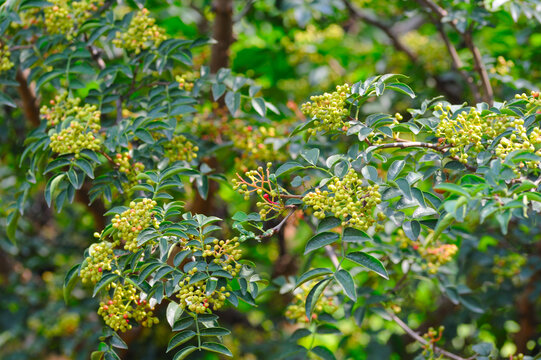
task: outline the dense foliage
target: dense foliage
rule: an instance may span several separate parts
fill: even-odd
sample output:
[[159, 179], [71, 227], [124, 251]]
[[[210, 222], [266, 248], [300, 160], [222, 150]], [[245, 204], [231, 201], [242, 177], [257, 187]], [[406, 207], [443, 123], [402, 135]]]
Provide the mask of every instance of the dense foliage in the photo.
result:
[[537, 1], [374, 1], [368, 0], [268, 1], [120, 2], [105, 0], [14, 0], [0, 4], [1, 205], [0, 278], [3, 296], [0, 302], [0, 356], [4, 359], [142, 359], [167, 358], [306, 359], [537, 359], [541, 357], [541, 231], [541, 97], [539, 90], [541, 54], [541, 4]]

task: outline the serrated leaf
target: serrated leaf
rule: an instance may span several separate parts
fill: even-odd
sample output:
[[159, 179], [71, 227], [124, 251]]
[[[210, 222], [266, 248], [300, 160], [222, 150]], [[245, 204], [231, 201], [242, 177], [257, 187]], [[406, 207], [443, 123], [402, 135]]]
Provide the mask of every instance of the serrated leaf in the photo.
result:
[[321, 346], [317, 346], [313, 348], [310, 351], [319, 357], [324, 360], [336, 360], [335, 356], [334, 355], [330, 350], [325, 347]]
[[65, 303], [67, 303], [72, 290], [76, 283], [78, 278], [78, 274], [80, 266], [80, 264], [75, 264], [66, 274], [63, 284], [63, 295]]
[[387, 173], [387, 180], [394, 180], [400, 173], [404, 167], [405, 163], [405, 160], [395, 160], [391, 165]]
[[353, 278], [349, 272], [343, 269], [341, 269], [336, 272], [335, 277], [335, 278], [342, 288], [347, 296], [351, 299], [351, 300], [356, 301], [357, 297]]
[[195, 323], [194, 322], [193, 318], [189, 317], [188, 317], [177, 320], [176, 322], [175, 322], [172, 328], [173, 331], [179, 331], [184, 330], [193, 325]]
[[384, 266], [379, 260], [372, 256], [364, 252], [358, 251], [360, 252], [353, 252], [346, 255], [346, 258], [377, 273], [379, 275], [388, 280], [388, 274]]
[[114, 281], [119, 278], [119, 275], [111, 273], [110, 273], [103, 275], [99, 281], [95, 285], [93, 293], [93, 297], [95, 297], [97, 293], [104, 289], [107, 285], [111, 284]]
[[266, 114], [267, 108], [266, 110], [265, 101], [261, 98], [253, 98], [251, 101], [252, 106], [261, 117], [264, 117]]
[[225, 336], [230, 334], [231, 333], [228, 329], [221, 327], [212, 327], [208, 328], [202, 329], [200, 331], [200, 335], [203, 336]]
[[168, 305], [166, 311], [166, 318], [169, 324], [172, 328], [177, 320], [179, 319], [183, 312], [183, 310], [177, 302], [171, 301]]
[[315, 268], [317, 269], [312, 269], [306, 272], [299, 277], [296, 283], [295, 287], [297, 287], [306, 282], [315, 278], [320, 277], [326, 275], [330, 275], [333, 273], [330, 269], [324, 268]]
[[197, 347], [193, 346], [189, 346], [187, 347], [182, 349], [182, 350], [175, 354], [175, 355], [173, 358], [173, 360], [181, 360], [185, 359], [185, 358], [196, 350], [197, 350]]
[[75, 160], [74, 164], [84, 171], [88, 177], [89, 176], [92, 179], [94, 179], [93, 167], [92, 166], [88, 160], [81, 158]]
[[217, 353], [231, 357], [233, 356], [233, 355], [229, 349], [223, 345], [218, 343], [212, 342], [206, 342], [201, 345], [201, 349]]
[[342, 241], [346, 242], [361, 243], [371, 239], [371, 237], [363, 231], [353, 228], [349, 228], [349, 227], [344, 229], [342, 237]]
[[401, 83], [396, 83], [387, 84], [386, 83], [385, 88], [394, 90], [395, 91], [405, 94], [411, 97], [412, 99], [416, 97], [415, 93], [414, 92], [408, 85]]
[[274, 176], [278, 177], [289, 172], [301, 169], [304, 167], [299, 163], [297, 162], [286, 162], [277, 169]]
[[341, 225], [342, 221], [339, 219], [335, 217], [326, 217], [320, 221], [318, 225], [317, 232], [323, 232], [334, 229], [335, 228]]
[[306, 298], [305, 306], [305, 310], [306, 314], [308, 320], [311, 322], [313, 309], [315, 308], [316, 304], [323, 292], [325, 288], [331, 280], [331, 278], [327, 278], [322, 280], [313, 286]]
[[196, 334], [194, 331], [190, 330], [184, 330], [174, 335], [169, 342], [168, 345], [166, 352], [168, 352], [193, 338]]
[[307, 242], [304, 253], [305, 255], [313, 251], [333, 243], [339, 239], [339, 235], [333, 232], [323, 232], [315, 235]]

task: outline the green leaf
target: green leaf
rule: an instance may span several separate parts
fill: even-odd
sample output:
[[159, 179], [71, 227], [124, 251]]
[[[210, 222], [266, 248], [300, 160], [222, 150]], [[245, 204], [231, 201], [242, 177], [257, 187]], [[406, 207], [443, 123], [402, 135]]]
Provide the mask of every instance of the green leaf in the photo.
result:
[[228, 91], [225, 96], [225, 103], [231, 114], [232, 115], [234, 116], [240, 106], [240, 100], [241, 96], [240, 93], [236, 92]]
[[64, 69], [55, 69], [49, 72], [48, 72], [43, 75], [36, 81], [36, 85], [35, 89], [36, 93], [37, 93], [41, 86], [46, 83], [66, 73]]
[[90, 360], [102, 360], [104, 358], [104, 354], [106, 354], [102, 351], [95, 351], [91, 353], [91, 355]]
[[300, 163], [296, 162], [286, 162], [277, 169], [274, 176], [278, 177], [292, 171], [298, 170], [304, 168]]
[[78, 277], [78, 273], [80, 268], [80, 264], [75, 264], [66, 274], [63, 284], [63, 295], [65, 303], [67, 303], [69, 299], [69, 296], [75, 285], [77, 281]]
[[345, 293], [351, 300], [356, 301], [357, 297], [356, 291], [355, 290], [355, 286], [353, 278], [349, 272], [343, 269], [341, 269], [336, 272], [335, 277], [335, 278], [340, 285], [343, 289]]
[[261, 117], [264, 117], [266, 114], [266, 109], [265, 102], [262, 98], [258, 97], [259, 98], [253, 98], [251, 101], [252, 106]]
[[110, 342], [113, 347], [121, 349], [128, 349], [128, 346], [120, 336], [115, 332], [114, 331], [112, 336]]
[[339, 235], [333, 232], [323, 232], [317, 234], [313, 237], [307, 242], [304, 254], [307, 254], [313, 251], [333, 243], [339, 239]]
[[322, 280], [312, 287], [312, 288], [307, 296], [305, 305], [305, 309], [307, 318], [311, 321], [312, 317], [312, 313], [318, 301], [324, 290], [331, 280], [333, 278], [327, 278]]
[[144, 129], [140, 128], [137, 128], [134, 133], [137, 138], [148, 144], [152, 144], [155, 142], [154, 139], [150, 133], [150, 132]]
[[187, 347], [182, 349], [182, 350], [175, 354], [175, 355], [173, 358], [173, 360], [180, 360], [185, 359], [185, 358], [196, 350], [197, 350], [197, 347], [193, 346], [189, 346]]
[[341, 225], [342, 221], [339, 219], [335, 217], [326, 217], [320, 221], [318, 225], [317, 232], [323, 232], [334, 229], [335, 228]]
[[384, 278], [389, 280], [388, 274], [384, 266], [379, 260], [372, 256], [364, 252], [358, 251], [360, 252], [353, 252], [346, 255], [346, 258], [373, 271]]
[[301, 155], [306, 161], [315, 166], [316, 165], [319, 158], [320, 150], [316, 148], [312, 149], [306, 150], [301, 151]]
[[330, 275], [333, 273], [330, 269], [326, 268], [315, 268], [317, 269], [312, 269], [306, 272], [299, 277], [296, 283], [295, 287], [297, 287], [306, 282], [315, 278], [320, 277], [326, 275]]
[[58, 184], [65, 176], [65, 174], [63, 173], [51, 178], [47, 183], [46, 186], [44, 194], [46, 202], [49, 207], [51, 206], [52, 198], [52, 193], [53, 195], [55, 189]]
[[226, 89], [226, 86], [223, 84], [216, 83], [212, 85], [212, 92], [214, 100], [217, 101], [224, 93]]
[[13, 101], [8, 95], [4, 93], [0, 93], [0, 105], [5, 105], [11, 107], [16, 108], [17, 106]]
[[394, 180], [400, 173], [403, 169], [405, 164], [405, 160], [395, 160], [391, 165], [387, 173], [387, 180]]
[[179, 346], [193, 338], [196, 334], [194, 331], [190, 330], [184, 330], [174, 335], [169, 342], [166, 352], [168, 352], [173, 349]]
[[225, 355], [230, 357], [234, 356], [233, 355], [229, 349], [223, 345], [218, 343], [212, 342], [206, 342], [201, 345], [201, 349]]
[[394, 90], [395, 91], [405, 94], [411, 97], [411, 98], [415, 98], [416, 96], [412, 89], [407, 85], [402, 83], [396, 82], [398, 83], [385, 84], [385, 88]]
[[220, 327], [212, 327], [208, 328], [202, 329], [200, 331], [200, 335], [203, 336], [225, 336], [230, 334], [231, 333], [228, 329]]
[[433, 187], [436, 191], [437, 190], [448, 192], [452, 194], [454, 194], [464, 196], [469, 199], [471, 197], [470, 195], [465, 189], [458, 185], [451, 183], [446, 183], [441, 183]]
[[310, 351], [319, 357], [324, 360], [336, 360], [335, 356], [333, 354], [328, 348], [321, 346], [317, 346], [313, 348]]
[[349, 227], [344, 229], [342, 236], [342, 241], [347, 242], [357, 243], [361, 243], [371, 239], [371, 237], [363, 231], [353, 228], [349, 228]]
[[166, 318], [169, 324], [172, 328], [178, 319], [179, 319], [183, 312], [183, 310], [177, 302], [171, 301], [168, 305], [166, 311]]
[[371, 166], [366, 166], [362, 168], [361, 172], [364, 177], [369, 180], [373, 182], [377, 182], [378, 178], [378, 175], [377, 170], [375, 167]]
[[175, 322], [172, 328], [173, 331], [180, 331], [186, 329], [194, 324], [194, 322], [193, 318], [189, 317], [185, 317], [185, 318], [180, 319]]
[[98, 292], [99, 292], [114, 281], [115, 280], [119, 278], [119, 275], [111, 273], [110, 273], [103, 275], [99, 281], [97, 283], [94, 288], [93, 295], [94, 298]]
[[43, 173], [44, 174], [46, 174], [52, 171], [62, 167], [67, 166], [71, 164], [71, 160], [69, 158], [63, 157], [62, 158], [58, 158], [50, 162], [45, 169]]
[[93, 167], [92, 166], [86, 159], [80, 158], [78, 159], [76, 159], [74, 164], [84, 171], [91, 179], [94, 179]]

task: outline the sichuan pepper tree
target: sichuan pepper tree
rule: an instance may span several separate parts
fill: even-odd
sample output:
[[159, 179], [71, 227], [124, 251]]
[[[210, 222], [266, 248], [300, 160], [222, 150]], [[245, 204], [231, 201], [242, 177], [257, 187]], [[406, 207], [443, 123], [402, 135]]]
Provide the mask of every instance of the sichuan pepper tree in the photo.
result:
[[[79, 280], [101, 301], [96, 311], [106, 326], [98, 349], [91, 358], [119, 358], [114, 349], [127, 347], [120, 334], [136, 327], [151, 327], [166, 319], [172, 333], [167, 348], [179, 360], [207, 351], [229, 356], [234, 354], [221, 342], [231, 331], [220, 325], [221, 308], [258, 305], [258, 300], [274, 292], [292, 292], [295, 296], [283, 313], [297, 328], [283, 346], [282, 358], [336, 357], [319, 336], [344, 332], [337, 321], [352, 319], [360, 326], [367, 311], [393, 323], [419, 343], [419, 358], [489, 358], [493, 345], [480, 342], [471, 346], [441, 344], [447, 333], [442, 325], [418, 335], [403, 318], [411, 300], [410, 287], [424, 281], [435, 285], [446, 299], [472, 313], [483, 313], [483, 307], [460, 273], [459, 252], [469, 253], [470, 239], [479, 228], [497, 226], [500, 234], [519, 231], [516, 224], [535, 224], [541, 200], [539, 189], [541, 99], [535, 90], [501, 102], [492, 102], [485, 86], [486, 103], [453, 105], [441, 98], [420, 100], [419, 107], [395, 115], [375, 110], [379, 99], [393, 92], [403, 100], [416, 97], [405, 76], [387, 74], [337, 86], [335, 91], [313, 96], [296, 111], [297, 119], [271, 123], [284, 115], [270, 102], [262, 97], [261, 88], [252, 80], [224, 68], [212, 73], [207, 66], [195, 66], [193, 53], [208, 45], [209, 40], [187, 40], [169, 36], [145, 7], [131, 12], [107, 3], [82, 0], [77, 2], [21, 3], [10, 8], [2, 18], [2, 74], [7, 91], [0, 99], [5, 106], [13, 106], [13, 78], [32, 88], [41, 104], [36, 128], [28, 135], [19, 162], [27, 177], [8, 213], [8, 234], [15, 239], [18, 222], [31, 188], [42, 185], [46, 203], [60, 211], [79, 197], [106, 208], [101, 215], [104, 227], [97, 229], [82, 259], [67, 274], [63, 285], [66, 301]], [[245, 255], [295, 220], [310, 233], [301, 253], [302, 270], [293, 276], [270, 279]], [[223, 218], [189, 211], [196, 198], [206, 199], [213, 182], [240, 192], [251, 211], [224, 212]], [[498, 257], [493, 272], [499, 284], [514, 276], [527, 261], [521, 255]], [[159, 319], [159, 306], [165, 307], [165, 318]], [[210, 190], [214, 198], [224, 194]]]

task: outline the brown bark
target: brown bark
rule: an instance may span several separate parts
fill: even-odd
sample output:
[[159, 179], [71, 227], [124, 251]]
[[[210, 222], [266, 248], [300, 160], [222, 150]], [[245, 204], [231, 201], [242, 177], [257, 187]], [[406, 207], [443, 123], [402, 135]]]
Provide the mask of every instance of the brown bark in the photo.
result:
[[21, 98], [22, 106], [23, 111], [26, 117], [34, 127], [38, 127], [40, 123], [39, 114], [39, 103], [33, 87], [31, 84], [28, 84], [27, 78], [29, 71], [27, 70], [18, 70], [16, 74], [16, 79], [19, 84], [18, 90]]
[[229, 55], [230, 46], [233, 42], [233, 0], [214, 0], [213, 7], [215, 14], [215, 18], [213, 26], [213, 37], [217, 42], [212, 46], [212, 50], [210, 64], [210, 69], [211, 73], [216, 73], [221, 68], [229, 67]]

